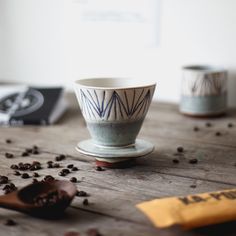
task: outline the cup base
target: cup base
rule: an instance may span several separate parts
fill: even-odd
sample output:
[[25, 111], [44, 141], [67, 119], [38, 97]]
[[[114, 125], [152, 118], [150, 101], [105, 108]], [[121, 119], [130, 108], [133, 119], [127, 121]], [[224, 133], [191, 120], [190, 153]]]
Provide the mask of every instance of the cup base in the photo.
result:
[[126, 146], [122, 147], [104, 148], [105, 147], [95, 145], [91, 139], [88, 140], [85, 140], [78, 143], [76, 147], [76, 150], [81, 153], [86, 155], [93, 156], [99, 161], [103, 161], [111, 163], [119, 162], [137, 158], [143, 156], [144, 156], [154, 151], [154, 145], [151, 143], [147, 141], [139, 139], [137, 139], [134, 145]]

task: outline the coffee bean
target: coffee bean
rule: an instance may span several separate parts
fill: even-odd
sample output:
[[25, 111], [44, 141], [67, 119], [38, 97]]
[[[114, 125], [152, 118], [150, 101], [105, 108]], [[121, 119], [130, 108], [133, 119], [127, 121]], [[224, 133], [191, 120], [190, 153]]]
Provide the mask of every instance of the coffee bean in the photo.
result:
[[55, 178], [54, 177], [50, 175], [46, 175], [44, 178], [44, 181], [47, 182], [51, 182], [55, 180]]
[[70, 170], [74, 171], [78, 171], [78, 168], [76, 167], [74, 167]]
[[96, 168], [96, 171], [104, 171], [106, 169], [104, 169], [100, 166], [96, 166], [95, 170]]
[[70, 170], [68, 169], [62, 169], [62, 172], [66, 173], [64, 174], [69, 174], [70, 172]]
[[63, 172], [61, 171], [57, 174], [60, 176], [65, 176], [67, 175]]
[[7, 226], [14, 226], [18, 224], [13, 220], [11, 219], [7, 219], [4, 224]]
[[27, 152], [30, 153], [34, 152], [33, 151], [33, 149], [29, 148], [28, 148], [24, 150]]
[[216, 131], [215, 136], [221, 136], [221, 132], [217, 132]]
[[72, 177], [70, 180], [71, 182], [76, 183], [77, 182], [77, 178], [76, 177]]
[[84, 191], [80, 191], [78, 190], [76, 194], [76, 196], [81, 197], [85, 197], [89, 195]]
[[48, 161], [47, 164], [53, 164], [53, 161]]
[[13, 163], [10, 167], [10, 168], [15, 170], [19, 168], [18, 165], [14, 164]]
[[22, 157], [29, 156], [29, 153], [27, 152], [23, 152], [21, 155]]
[[22, 174], [18, 171], [16, 171], [15, 170], [14, 175], [19, 176]]
[[179, 162], [179, 160], [175, 158], [171, 161], [175, 164], [178, 164]]
[[196, 132], [199, 131], [199, 127], [196, 126], [192, 129]]
[[206, 127], [212, 127], [212, 124], [210, 122], [206, 122], [205, 126], [206, 124]]
[[40, 182], [38, 180], [34, 178], [32, 182], [34, 184]]
[[0, 176], [0, 184], [4, 184], [8, 183], [9, 180], [7, 176]]
[[197, 164], [198, 162], [198, 161], [195, 157], [194, 159], [190, 159], [189, 162], [191, 164]]
[[68, 166], [67, 164], [67, 168], [71, 169], [75, 166], [73, 164], [69, 164]]
[[47, 168], [53, 168], [53, 164], [49, 163], [51, 164], [48, 164]]
[[39, 154], [39, 151], [36, 149], [35, 148], [32, 152], [32, 154], [37, 155]]
[[63, 154], [60, 155], [55, 157], [56, 162], [57, 161], [61, 161], [65, 159], [67, 157]]
[[5, 153], [5, 157], [8, 158], [13, 158], [15, 156], [11, 153], [7, 153], [9, 152]]
[[177, 148], [177, 152], [182, 153], [184, 150], [184, 148], [180, 146], [178, 147]]
[[190, 188], [196, 188], [196, 185], [190, 185]]
[[88, 199], [84, 199], [83, 201], [83, 205], [87, 205], [85, 206], [89, 205], [89, 203]]
[[232, 128], [233, 126], [233, 124], [232, 123], [228, 123], [228, 128]]
[[34, 145], [33, 148], [34, 149], [38, 149], [38, 146]]
[[39, 177], [39, 174], [36, 172], [34, 172], [33, 175], [33, 177]]
[[25, 179], [30, 178], [29, 174], [27, 173], [23, 173], [21, 176], [21, 178]]
[[7, 139], [4, 141], [8, 144], [11, 144], [12, 142], [12, 140], [11, 139]]
[[55, 163], [54, 165], [53, 163], [53, 168], [60, 168], [61, 167], [59, 163]]

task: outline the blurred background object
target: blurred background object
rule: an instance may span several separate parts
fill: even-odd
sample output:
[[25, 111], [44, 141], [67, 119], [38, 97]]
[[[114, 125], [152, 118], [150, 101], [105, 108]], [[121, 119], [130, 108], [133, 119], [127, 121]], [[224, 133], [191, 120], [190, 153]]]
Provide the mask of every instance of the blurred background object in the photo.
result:
[[103, 76], [114, 77], [131, 77], [143, 82], [147, 77], [157, 79], [157, 92], [154, 99], [176, 102], [180, 102], [181, 66], [188, 64], [207, 64], [224, 67], [229, 71], [228, 78], [229, 106], [236, 106], [236, 50], [235, 46], [236, 30], [234, 26], [236, 19], [235, 11], [236, 4], [234, 0], [223, 1], [219, 0], [180, 0], [176, 1], [168, 0], [129, 0], [125, 1], [111, 0], [105, 0], [99, 1], [91, 0], [0, 0], [0, 79], [11, 81], [17, 81], [34, 85], [61, 85], [71, 89], [74, 80], [83, 77]]

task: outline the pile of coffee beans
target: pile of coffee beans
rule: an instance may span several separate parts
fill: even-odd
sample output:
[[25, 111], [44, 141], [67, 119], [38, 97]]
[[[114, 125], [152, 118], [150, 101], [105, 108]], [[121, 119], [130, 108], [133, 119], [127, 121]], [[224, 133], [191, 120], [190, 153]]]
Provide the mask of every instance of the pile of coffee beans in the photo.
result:
[[66, 191], [60, 190], [55, 190], [44, 193], [35, 197], [33, 200], [33, 204], [37, 206], [42, 207], [52, 206], [59, 203], [67, 201], [71, 198], [69, 196]]
[[6, 184], [3, 189], [5, 194], [11, 193], [12, 192], [18, 189], [17, 188], [13, 183], [9, 183], [11, 184]]

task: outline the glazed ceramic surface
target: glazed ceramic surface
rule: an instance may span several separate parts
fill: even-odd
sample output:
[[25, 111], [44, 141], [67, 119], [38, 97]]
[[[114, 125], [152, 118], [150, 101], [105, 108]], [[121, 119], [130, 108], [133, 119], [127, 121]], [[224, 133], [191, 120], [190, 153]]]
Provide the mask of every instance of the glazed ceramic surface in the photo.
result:
[[227, 72], [224, 70], [207, 66], [188, 66], [183, 68], [183, 72], [182, 87], [181, 96], [180, 111], [186, 114], [199, 116], [217, 115], [225, 112], [227, 107]]
[[135, 143], [136, 138], [141, 128], [144, 119], [148, 111], [153, 95], [155, 88], [155, 83], [137, 85], [133, 80], [126, 79], [102, 78], [96, 78], [92, 79], [87, 79], [77, 80], [75, 84], [75, 89], [78, 101], [94, 144], [102, 146], [115, 146], [121, 147]]

